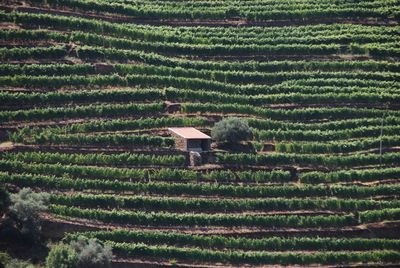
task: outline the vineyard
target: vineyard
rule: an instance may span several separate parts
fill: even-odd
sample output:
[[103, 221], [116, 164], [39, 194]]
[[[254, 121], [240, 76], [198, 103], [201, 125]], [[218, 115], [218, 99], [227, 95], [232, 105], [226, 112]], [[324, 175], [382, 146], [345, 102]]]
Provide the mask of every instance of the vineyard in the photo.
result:
[[[57, 242], [70, 243], [82, 237], [95, 240], [112, 249], [111, 267], [208, 267], [394, 267], [400, 267], [400, 6], [399, 0], [162, 0], [7, 0], [0, 2], [0, 185], [12, 194], [29, 187], [34, 193], [49, 193], [48, 209], [39, 215], [42, 223], [41, 236], [47, 251]], [[199, 153], [202, 162], [194, 166], [191, 153], [180, 149], [169, 128], [193, 127], [214, 138], [210, 151]], [[217, 142], [212, 134], [215, 125], [228, 118], [240, 119], [251, 130], [251, 138], [234, 144]], [[14, 257], [32, 261], [11, 243], [1, 241], [2, 221], [0, 212], [0, 252], [7, 252]], [[35, 259], [38, 267], [45, 267], [46, 256]]]

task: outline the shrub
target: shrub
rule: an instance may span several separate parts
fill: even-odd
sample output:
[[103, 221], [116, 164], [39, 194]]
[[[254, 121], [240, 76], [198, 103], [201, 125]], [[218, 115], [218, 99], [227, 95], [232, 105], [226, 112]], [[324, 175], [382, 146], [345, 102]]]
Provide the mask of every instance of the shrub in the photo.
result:
[[264, 147], [264, 144], [260, 142], [253, 142], [253, 148], [258, 152], [262, 151]]
[[35, 266], [30, 263], [26, 261], [16, 259], [12, 259], [10, 255], [9, 254], [4, 252], [0, 252], [0, 268], [34, 268]]
[[29, 262], [15, 259], [13, 259], [4, 267], [7, 268], [35, 268], [35, 266], [30, 263]]
[[6, 266], [7, 264], [11, 262], [11, 258], [8, 253], [2, 252], [0, 252], [0, 268], [2, 268]]
[[46, 268], [95, 268], [100, 267], [105, 268], [110, 267], [112, 256], [112, 252], [110, 247], [102, 244], [96, 238], [89, 239], [83, 236], [78, 236], [67, 245], [62, 243], [52, 248], [46, 260]]
[[227, 142], [232, 143], [247, 140], [252, 137], [252, 133], [248, 124], [245, 120], [238, 118], [226, 118], [215, 124], [213, 128], [211, 133], [213, 139], [219, 142]]
[[110, 267], [110, 263], [112, 258], [112, 252], [110, 247], [102, 245], [97, 239], [88, 239], [82, 236], [75, 240], [70, 243], [71, 248], [74, 249], [78, 256], [78, 261], [77, 263], [78, 267], [91, 268], [104, 267]]
[[77, 267], [78, 257], [75, 251], [68, 246], [63, 244], [59, 244], [51, 249], [46, 259], [46, 267], [49, 268], [75, 268]]

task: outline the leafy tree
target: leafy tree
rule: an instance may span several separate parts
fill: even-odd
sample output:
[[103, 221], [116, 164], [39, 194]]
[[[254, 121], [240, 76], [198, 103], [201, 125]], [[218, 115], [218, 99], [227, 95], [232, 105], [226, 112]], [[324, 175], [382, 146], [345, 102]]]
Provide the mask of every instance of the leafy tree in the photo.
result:
[[215, 124], [212, 130], [211, 134], [213, 139], [219, 142], [224, 142], [233, 143], [250, 139], [252, 138], [252, 132], [248, 124], [245, 120], [238, 118], [226, 118]]
[[86, 268], [109, 267], [111, 262], [112, 256], [112, 251], [110, 247], [105, 245], [100, 244], [100, 242], [96, 239], [88, 239], [80, 235], [77, 240], [71, 242], [70, 244], [71, 248], [77, 252], [78, 256], [78, 267]]
[[60, 244], [52, 248], [46, 260], [46, 268], [96, 268], [100, 267], [105, 268], [110, 267], [112, 256], [112, 251], [110, 247], [102, 244], [96, 239], [89, 239], [82, 236], [78, 236], [75, 240], [71, 241], [69, 245], [64, 244]]
[[54, 247], [50, 250], [49, 254], [46, 259], [46, 267], [49, 268], [75, 268], [77, 267], [78, 257], [75, 251], [68, 246], [69, 245], [59, 244]]
[[47, 210], [47, 203], [49, 199], [49, 193], [37, 193], [33, 192], [30, 188], [24, 188], [17, 193], [10, 196], [11, 206], [9, 207], [10, 211], [16, 219], [18, 227], [23, 235], [30, 235], [33, 240], [39, 239], [38, 238], [41, 230], [39, 214]]

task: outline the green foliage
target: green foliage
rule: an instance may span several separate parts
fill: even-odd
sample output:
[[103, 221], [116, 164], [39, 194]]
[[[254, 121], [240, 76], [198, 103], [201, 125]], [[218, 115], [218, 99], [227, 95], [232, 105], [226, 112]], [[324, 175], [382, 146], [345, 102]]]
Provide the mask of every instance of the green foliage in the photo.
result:
[[97, 146], [101, 145], [106, 146], [113, 146], [136, 147], [172, 147], [174, 144], [174, 139], [172, 138], [148, 135], [110, 134], [97, 135], [77, 134], [68, 134], [64, 135], [60, 134], [54, 134], [49, 132], [45, 132], [37, 135], [34, 135], [23, 142], [30, 144], [56, 144], [73, 145], [78, 146], [80, 145]]
[[[382, 130], [387, 136], [382, 137], [382, 142], [386, 145], [391, 145], [395, 146], [399, 142], [399, 138], [398, 134], [400, 130], [400, 125], [390, 125], [385, 127], [377, 126], [362, 127], [344, 130], [331, 131], [309, 130], [289, 130], [285, 131], [279, 130], [255, 130], [254, 134], [257, 140], [275, 140], [280, 141], [284, 140], [307, 141], [312, 141], [307, 143], [294, 143], [294, 152], [297, 150], [304, 153], [311, 152], [309, 153], [327, 152], [338, 153], [342, 152], [345, 153], [347, 148], [342, 147], [347, 147], [362, 150], [363, 148], [368, 149], [373, 146], [377, 146], [380, 141], [379, 137]], [[345, 141], [346, 139], [357, 138], [361, 138], [365, 137], [375, 137], [358, 141]], [[325, 141], [326, 143], [322, 144], [315, 141]], [[338, 141], [331, 142], [331, 139], [334, 139]], [[304, 150], [298, 150], [299, 147]], [[289, 145], [288, 152], [291, 148]]]
[[[284, 75], [280, 77], [266, 77], [270, 80], [275, 79], [278, 84], [268, 87], [264, 85], [241, 85], [226, 83], [212, 79], [214, 71], [204, 76], [203, 72], [182, 74], [175, 70], [176, 75], [170, 76], [168, 71], [160, 70], [156, 67], [146, 67], [152, 69], [135, 71], [142, 74], [126, 74], [122, 73], [109, 75], [85, 75], [81, 73], [77, 75], [52, 76], [46, 75], [28, 75], [2, 76], [0, 80], [2, 84], [12, 87], [40, 87], [54, 89], [65, 87], [75, 87], [79, 88], [111, 86], [160, 87], [171, 87], [163, 97], [186, 100], [205, 100], [211, 96], [216, 97], [207, 101], [225, 103], [234, 102], [242, 104], [251, 104], [256, 105], [274, 103], [300, 103], [309, 104], [317, 101], [325, 103], [333, 103], [339, 101], [345, 101], [353, 103], [373, 103], [373, 99], [383, 102], [395, 102], [399, 100], [399, 93], [390, 87], [398, 85], [396, 81], [384, 81], [398, 79], [400, 77], [385, 77], [385, 74], [380, 81], [372, 75], [362, 73], [353, 78], [345, 73], [337, 73], [333, 75], [322, 74], [313, 72], [305, 72], [302, 76], [317, 76], [312, 80], [302, 80], [295, 82], [300, 84], [288, 85], [288, 80], [297, 78]], [[98, 99], [109, 100], [111, 96], [121, 99], [124, 94], [130, 98], [152, 98], [158, 93], [148, 93], [116, 92], [114, 93], [91, 94], [85, 93], [66, 94], [52, 93], [40, 98], [53, 100], [60, 95], [66, 95], [69, 99], [76, 98], [80, 95], [86, 98], [90, 95]], [[220, 76], [229, 76], [234, 83], [242, 78], [224, 73]], [[27, 94], [19, 94], [17, 98], [28, 102], [30, 98]], [[3, 94], [3, 98], [9, 102], [13, 97], [8, 94]], [[337, 89], [334, 82], [341, 82], [343, 88]], [[32, 98], [41, 99], [33, 94]], [[359, 92], [361, 86], [365, 92]], [[310, 85], [306, 83], [315, 82]]]
[[141, 104], [133, 103], [129, 103], [127, 104], [111, 104], [97, 105], [93, 104], [85, 106], [65, 107], [54, 107], [25, 110], [11, 111], [0, 111], [0, 119], [4, 122], [8, 121], [45, 120], [54, 119], [87, 117], [112, 116], [124, 115], [128, 114], [143, 115], [151, 113], [157, 113], [163, 111], [164, 107], [162, 103]]
[[10, 195], [11, 204], [9, 208], [10, 212], [14, 215], [19, 223], [19, 227], [22, 234], [30, 235], [35, 241], [39, 237], [41, 229], [40, 222], [40, 213], [45, 211], [48, 209], [47, 205], [50, 195], [44, 192], [38, 193], [33, 192], [30, 188], [24, 188], [17, 193]]
[[296, 237], [286, 238], [277, 236], [273, 237], [259, 238], [233, 237], [229, 237], [221, 235], [204, 235], [188, 234], [176, 232], [142, 231], [134, 231], [123, 229], [108, 231], [98, 231], [72, 234], [68, 234], [64, 239], [68, 241], [75, 239], [78, 236], [85, 236], [89, 238], [95, 238], [109, 241], [130, 243], [131, 242], [159, 245], [163, 244], [167, 245], [188, 246], [207, 248], [218, 248], [242, 250], [265, 251], [305, 250], [322, 251], [345, 250], [378, 250], [382, 249], [391, 250], [396, 250], [400, 243], [400, 239], [365, 238], [307, 237]]
[[78, 257], [75, 251], [68, 246], [63, 244], [59, 244], [53, 247], [52, 247], [46, 259], [46, 268], [77, 268]]
[[261, 211], [259, 212], [285, 210], [289, 211], [308, 210], [320, 210], [343, 211], [350, 212], [386, 208], [395, 208], [400, 205], [400, 201], [395, 200], [389, 201], [377, 201], [365, 199], [359, 199], [321, 198], [272, 198], [252, 200], [246, 199], [231, 199], [225, 198], [222, 200], [216, 199], [197, 198], [157, 197], [142, 196], [126, 197], [104, 194], [98, 194], [94, 195], [90, 194], [58, 195], [54, 194], [50, 199], [52, 204], [68, 206], [76, 206], [88, 208], [107, 208], [130, 209], [150, 211], [197, 212], [226, 212]]
[[28, 58], [39, 58], [44, 56], [42, 55], [46, 55], [47, 58], [61, 58], [65, 56], [66, 56], [66, 50], [64, 46], [54, 46], [56, 47], [44, 48], [31, 48], [33, 49], [25, 48], [21, 49], [17, 48], [11, 48], [7, 49], [1, 48], [0, 51], [0, 59], [4, 61], [7, 60], [20, 60]]
[[87, 154], [83, 155], [75, 154], [69, 154], [30, 152], [32, 153], [14, 154], [4, 154], [3, 157], [10, 160], [0, 159], [0, 167], [3, 171], [18, 172], [26, 172], [38, 174], [50, 174], [61, 176], [68, 175], [74, 177], [101, 178], [111, 180], [124, 180], [145, 181], [149, 180], [166, 181], [192, 181], [201, 180], [213, 182], [230, 182], [234, 181], [251, 182], [288, 182], [293, 180], [290, 172], [281, 170], [265, 171], [260, 170], [256, 171], [236, 171], [215, 170], [208, 172], [197, 172], [192, 170], [164, 168], [156, 169], [145, 168], [141, 169], [121, 168], [98, 166], [92, 165], [120, 165], [124, 166], [129, 165], [183, 165], [185, 157], [177, 155], [171, 156], [167, 155], [163, 156], [124, 154], [111, 154], [107, 155], [97, 154]]
[[8, 264], [6, 264], [5, 268], [35, 268], [35, 266], [30, 263], [26, 261], [16, 259], [12, 259]]
[[67, 133], [71, 134], [89, 132], [105, 132], [110, 131], [133, 130], [137, 130], [177, 126], [203, 126], [208, 123], [207, 119], [203, 117], [195, 117], [197, 118], [174, 116], [167, 117], [148, 118], [132, 119], [113, 119], [105, 121], [93, 121], [69, 124], [65, 126], [59, 127], [35, 128], [27, 128], [27, 127], [20, 129], [18, 133], [14, 132], [18, 137], [25, 138], [29, 138], [29, 136], [37, 135], [48, 132], [55, 134], [63, 134]]
[[241, 263], [260, 264], [299, 265], [326, 264], [370, 262], [375, 263], [383, 263], [398, 262], [400, 259], [400, 252], [391, 250], [386, 251], [382, 250], [354, 252], [344, 251], [333, 252], [329, 251], [325, 252], [314, 252], [311, 254], [306, 254], [302, 252], [271, 252], [263, 251], [253, 252], [227, 251], [210, 249], [190, 248], [182, 248], [171, 246], [151, 246], [139, 243], [122, 243], [108, 242], [109, 245], [122, 256], [139, 256], [173, 258], [180, 260], [194, 261], [199, 260], [206, 262], [216, 262], [237, 264]]
[[358, 223], [352, 214], [323, 216], [271, 215], [263, 216], [258, 215], [216, 214], [207, 214], [203, 213], [191, 214], [183, 214], [163, 212], [151, 213], [151, 214], [141, 211], [127, 211], [92, 209], [83, 209], [76, 207], [71, 207], [59, 205], [52, 205], [50, 211], [55, 214], [62, 216], [83, 218], [97, 220], [105, 222], [118, 223], [133, 223], [138, 225], [157, 226], [223, 226], [227, 227], [240, 226], [272, 227], [276, 228], [281, 227], [321, 227], [348, 226]]
[[37, 93], [32, 93], [28, 94], [24, 93], [12, 93], [0, 92], [0, 101], [6, 105], [11, 105], [17, 103], [20, 105], [48, 104], [50, 103], [59, 104], [71, 102], [78, 103], [101, 102], [121, 102], [144, 101], [158, 101], [164, 98], [164, 94], [160, 90], [152, 89], [147, 89], [143, 90], [128, 90], [98, 91], [94, 90], [88, 91], [59, 92]]
[[98, 240], [93, 238], [89, 239], [83, 236], [80, 236], [70, 242], [70, 248], [76, 252], [77, 256], [77, 268], [95, 268], [102, 267], [106, 268], [110, 267], [112, 256], [112, 251], [110, 246], [101, 244]]
[[285, 8], [282, 8], [281, 2], [272, 2], [265, 6], [259, 7], [259, 2], [255, 1], [232, 1], [216, 2], [206, 8], [200, 5], [195, 5], [196, 1], [190, 1], [184, 2], [178, 7], [172, 3], [166, 3], [162, 5], [156, 4], [152, 1], [144, 1], [143, 6], [130, 2], [121, 2], [115, 3], [86, 0], [49, 0], [45, 1], [39, 0], [33, 2], [44, 2], [52, 7], [67, 8], [75, 8], [82, 12], [112, 13], [116, 16], [121, 15], [154, 19], [195, 19], [199, 20], [204, 19], [215, 20], [228, 19], [230, 14], [229, 10], [237, 8], [239, 6], [244, 10], [239, 13], [241, 19], [253, 21], [272, 20], [276, 19], [283, 20], [304, 19], [302, 20], [336, 18], [344, 19], [353, 17], [370, 18], [380, 18], [384, 19], [395, 18], [399, 16], [395, 8], [395, 3], [390, 1], [381, 1], [377, 2], [376, 9], [368, 9], [369, 6], [362, 2], [348, 2], [347, 5], [340, 5], [334, 2], [324, 1], [318, 2], [323, 5], [326, 9], [319, 9], [318, 6], [310, 9], [308, 2], [303, 3], [293, 2], [285, 3]]
[[[111, 0], [28, 0], [21, 9], [0, 11], [0, 38], [3, 44], [0, 50], [0, 83], [4, 90], [0, 92], [0, 102], [6, 106], [0, 111], [0, 120], [10, 131], [10, 141], [17, 143], [14, 150], [2, 153], [0, 161], [0, 186], [6, 183], [8, 189], [28, 187], [51, 194], [48, 200], [26, 189], [12, 196], [11, 208], [0, 222], [25, 230], [39, 225], [35, 221], [50, 202], [50, 212], [53, 216], [100, 222], [114, 226], [137, 226], [106, 231], [68, 234], [63, 243], [50, 250], [47, 267], [74, 268], [109, 267], [112, 247], [118, 258], [169, 261], [173, 265], [186, 264], [234, 266], [311, 266], [394, 265], [400, 262], [399, 239], [380, 234], [383, 238], [373, 238], [359, 225], [400, 220], [399, 154], [391, 147], [400, 146], [400, 112], [397, 105], [400, 101], [399, 27], [396, 23], [400, 16], [395, 0], [352, 1], [306, 0], [287, 1], [265, 0], [155, 1]], [[223, 120], [216, 134], [222, 141], [234, 142], [253, 138], [251, 143], [258, 152], [266, 141], [274, 145], [278, 153], [262, 152], [255, 154], [210, 154], [206, 157], [213, 165], [198, 168], [186, 168], [186, 155], [172, 151], [173, 139], [148, 133], [164, 133], [164, 128], [172, 126], [197, 126], [210, 127], [210, 123], [228, 116], [240, 117]], [[0, 187], [0, 212], [8, 207], [7, 193]], [[200, 235], [184, 231], [181, 227], [217, 232]], [[217, 234], [218, 229], [235, 229], [243, 235]], [[10, 267], [27, 266], [3, 255]], [[386, 150], [381, 154], [375, 153], [381, 144]], [[66, 11], [65, 15], [48, 11], [58, 9]], [[250, 235], [275, 232], [279, 235]], [[80, 15], [87, 13], [94, 15], [89, 18]], [[232, 24], [239, 27], [220, 27]]]
[[46, 260], [46, 268], [92, 268], [103, 267], [105, 268], [110, 267], [112, 257], [112, 253], [111, 249], [108, 245], [104, 245], [94, 238], [89, 239], [83, 236], [75, 236], [74, 239], [71, 239], [68, 245], [61, 243], [53, 247], [49, 253]]
[[362, 198], [383, 195], [400, 195], [400, 185], [391, 185], [364, 186], [352, 185], [348, 186], [344, 185], [302, 185], [302, 186], [290, 184], [282, 185], [264, 185], [260, 186], [256, 185], [235, 185], [186, 183], [156, 182], [147, 182], [149, 183], [111, 181], [103, 180], [73, 179], [66, 177], [60, 177], [41, 175], [34, 175], [26, 173], [20, 174], [11, 174], [0, 171], [0, 182], [7, 183], [11, 183], [23, 187], [40, 187], [46, 189], [50, 189], [55, 188], [60, 189], [89, 190], [87, 189], [104, 191], [109, 190], [119, 192], [129, 191], [135, 193], [144, 193], [164, 195], [214, 195], [230, 197], [247, 197], [251, 198], [274, 197], [303, 197], [310, 196], [319, 197], [332, 196], [346, 198]]
[[391, 111], [386, 110], [367, 108], [350, 108], [346, 107], [332, 108], [316, 108], [282, 109], [275, 109], [256, 107], [251, 105], [229, 104], [199, 103], [186, 103], [182, 105], [182, 111], [189, 113], [218, 113], [227, 114], [232, 113], [257, 116], [275, 120], [290, 120], [297, 121], [304, 120], [327, 119], [337, 119], [335, 120], [343, 119], [366, 118], [373, 118], [387, 116], [396, 116], [400, 115], [400, 111], [389, 110]]
[[11, 194], [10, 198], [11, 202], [10, 211], [16, 215], [21, 221], [27, 221], [38, 217], [40, 213], [46, 210], [47, 208], [46, 204], [49, 198], [49, 194], [41, 192], [42, 193], [37, 193], [33, 192], [30, 188], [24, 188], [15, 194]]
[[238, 153], [240, 154], [226, 153], [224, 154], [220, 153], [217, 156], [217, 163], [223, 164], [236, 165], [280, 165], [295, 164], [305, 166], [315, 166], [338, 167], [351, 167], [369, 165], [379, 165], [380, 163], [387, 164], [394, 164], [400, 161], [400, 153], [387, 153], [382, 155], [378, 154], [366, 154], [338, 155], [307, 154], [287, 154], [283, 153], [265, 154], [252, 154]]
[[244, 119], [236, 118], [226, 118], [216, 123], [212, 129], [211, 134], [213, 139], [219, 142], [224, 142], [235, 143], [246, 140], [251, 139], [252, 133], [248, 124]]
[[316, 172], [318, 171], [304, 173], [300, 174], [299, 178], [302, 183], [330, 183], [343, 182], [362, 181], [366, 182], [371, 181], [400, 178], [400, 168], [384, 168], [382, 169], [376, 169], [354, 170], [349, 170], [326, 172]]
[[[318, 72], [313, 69], [319, 65], [323, 69], [325, 64], [321, 62], [315, 62], [311, 70], [297, 70], [296, 72], [282, 71], [269, 73], [245, 71], [241, 72], [230, 70], [211, 70], [212, 66], [208, 66], [206, 70], [197, 70], [194, 62], [189, 61], [192, 66], [185, 68], [178, 66], [169, 66], [168, 62], [162, 62], [160, 66], [152, 65], [143, 58], [146, 54], [141, 58], [137, 57], [139, 52], [119, 50], [111, 50], [106, 48], [83, 46], [76, 46], [81, 56], [88, 56], [84, 52], [92, 54], [96, 51], [104, 57], [108, 57], [112, 58], [124, 52], [126, 57], [143, 62], [143, 64], [113, 64], [107, 65], [110, 70], [108, 73], [116, 73], [122, 76], [133, 74], [137, 74], [159, 76], [172, 76], [186, 78], [196, 78], [228, 83], [218, 91], [226, 93], [229, 88], [236, 94], [236, 97], [242, 97], [244, 101], [246, 96], [239, 96], [239, 89], [246, 89], [249, 93], [256, 94], [263, 94], [259, 96], [268, 99], [267, 93], [277, 95], [272, 97], [271, 100], [282, 101], [282, 93], [289, 94], [291, 100], [307, 102], [302, 96], [294, 93], [310, 93], [310, 102], [318, 98], [322, 101], [325, 96], [319, 96], [318, 94], [335, 92], [340, 93], [352, 92], [359, 96], [364, 96], [364, 100], [369, 100], [368, 95], [357, 93], [357, 86], [342, 88], [337, 88], [326, 86], [322, 88], [310, 87], [305, 85], [301, 86], [305, 79], [309, 77], [329, 79], [336, 78], [340, 79], [341, 81], [359, 79], [374, 79], [382, 86], [390, 80], [398, 78], [398, 74], [391, 72], [380, 72], [360, 71], [357, 69], [350, 73], [338, 70], [334, 72]], [[99, 68], [92, 64], [71, 64], [35, 64], [18, 66], [13, 64], [0, 64], [0, 72], [4, 75], [12, 75], [17, 73], [29, 76], [42, 75], [55, 75], [59, 76], [72, 75], [94, 75], [99, 73]], [[375, 89], [371, 87], [365, 87], [362, 92], [373, 93], [396, 92], [391, 88], [381, 88]], [[290, 80], [291, 84], [295, 84], [294, 89], [286, 84], [281, 85], [277, 84], [269, 87], [264, 86], [263, 81], [268, 79], [270, 82], [279, 83]], [[209, 83], [210, 87], [207, 91], [215, 88], [220, 83]], [[55, 98], [57, 94], [47, 94], [41, 98]], [[146, 92], [138, 92], [137, 98], [144, 97]], [[236, 83], [243, 82], [255, 84], [253, 85], [241, 85]], [[293, 65], [293, 62], [287, 62], [287, 68], [290, 70], [289, 66]], [[23, 95], [19, 97], [26, 100], [29, 96]], [[38, 98], [37, 94], [33, 94], [32, 98]], [[341, 96], [336, 99], [342, 99], [346, 96]], [[75, 95], [70, 93], [68, 97], [72, 97]], [[375, 97], [380, 98], [378, 94], [374, 94]], [[177, 65], [184, 64], [178, 61]], [[135, 93], [130, 90], [131, 96]], [[36, 49], [32, 48], [32, 54]], [[80, 94], [85, 96], [87, 92]], [[354, 61], [355, 68], [358, 67]], [[390, 98], [388, 95], [384, 98]], [[92, 57], [97, 58], [93, 54]], [[354, 98], [350, 96], [350, 100]]]
[[[400, 136], [384, 136], [379, 138], [365, 139], [358, 140], [354, 141], [346, 141], [324, 142], [301, 142], [279, 143], [275, 144], [276, 152], [299, 153], [344, 153], [356, 151], [361, 151], [371, 149], [378, 149], [382, 144], [382, 148], [388, 148], [400, 145]], [[392, 129], [396, 132], [395, 128], [382, 128], [383, 131], [387, 132], [391, 132]], [[332, 137], [337, 136], [340, 132], [338, 133], [332, 133]], [[365, 131], [362, 135], [369, 135], [368, 131]], [[344, 135], [341, 137], [344, 138]]]
[[252, 144], [255, 150], [258, 152], [262, 151], [264, 147], [264, 144], [260, 142], [253, 142]]
[[3, 157], [9, 159], [21, 160], [26, 162], [30, 162], [56, 164], [67, 164], [90, 165], [110, 165], [108, 166], [116, 165], [129, 166], [127, 165], [144, 166], [146, 165], [177, 166], [185, 164], [185, 155], [162, 155], [144, 154], [126, 153], [106, 154], [102, 153], [92, 154], [82, 154], [76, 153], [68, 154], [64, 153], [36, 152], [24, 152], [26, 153], [6, 154]]
[[9, 254], [4, 252], [0, 252], [0, 268], [33, 268], [37, 267], [33, 265], [27, 261], [25, 261], [17, 259], [12, 259], [10, 255]]
[[[325, 103], [334, 103], [338, 102], [355, 103], [374, 103], [378, 101], [380, 102], [393, 103], [400, 101], [400, 94], [392, 93], [356, 92], [348, 92], [344, 93], [338, 92], [330, 92], [311, 94], [306, 92], [304, 93], [286, 93], [262, 95], [249, 95], [216, 92], [214, 91], [203, 91], [183, 89], [176, 89], [170, 88], [166, 90], [166, 98], [173, 100], [177, 99], [184, 101], [198, 101], [205, 102], [224, 103], [228, 104], [232, 103], [258, 105], [294, 103], [302, 104]], [[252, 94], [251, 90], [256, 90], [256, 86], [248, 90], [248, 94]], [[310, 89], [305, 86], [304, 90]]]
[[[176, 34], [173, 29], [165, 26], [158, 30], [147, 27], [140, 27], [140, 25], [128, 25], [112, 23], [104, 21], [58, 15], [15, 12], [9, 12], [0, 14], [3, 21], [13, 21], [16, 23], [22, 23], [39, 25], [45, 27], [60, 27], [87, 32], [118, 37], [122, 39], [147, 41], [146, 45], [151, 42], [160, 44], [165, 42], [188, 43], [192, 40], [197, 43], [205, 43], [204, 39], [198, 37], [216, 34], [225, 37], [218, 40], [220, 43], [229, 44], [247, 44], [249, 41], [245, 38], [241, 38], [240, 33], [245, 33], [251, 37], [258, 36], [257, 40], [250, 40], [254, 43], [263, 44], [267, 43], [271, 44], [288, 43], [276, 37], [277, 33], [286, 32], [292, 33], [290, 37], [294, 37], [298, 43], [308, 43], [322, 40], [331, 43], [339, 41], [353, 42], [355, 38], [350, 38], [346, 33], [356, 35], [359, 42], [370, 40], [378, 41], [381, 34], [383, 40], [394, 40], [389, 36], [396, 32], [388, 27], [369, 27], [365, 25], [355, 24], [345, 24], [340, 27], [344, 30], [339, 32], [335, 25], [328, 24], [278, 27], [269, 27], [272, 31], [259, 31], [246, 27], [216, 27], [211, 30], [209, 27], [194, 27], [191, 29], [188, 27], [181, 27], [179, 33], [184, 32], [184, 34]], [[248, 68], [252, 68], [262, 66], [274, 67], [274, 71], [303, 64], [306, 65], [300, 69], [308, 69], [314, 66], [314, 61], [305, 61], [306, 63], [279, 64], [270, 61], [266, 62], [261, 61], [256, 63], [250, 64], [235, 62], [229, 64], [225, 63], [206, 63], [209, 65], [222, 65], [217, 69], [224, 69], [228, 66], [244, 65]], [[353, 67], [353, 63], [346, 61], [341, 62], [333, 61], [326, 61], [324, 66], [330, 68], [334, 67], [347, 66]], [[224, 6], [224, 11], [220, 12], [224, 15], [235, 13], [230, 11], [235, 11], [238, 7], [235, 2], [235, 6]], [[370, 64], [370, 61], [361, 61], [355, 64], [363, 66], [369, 70], [378, 67], [374, 64]], [[300, 32], [305, 38], [297, 38]], [[176, 14], [173, 16], [170, 10], [168, 13], [176, 19]], [[365, 53], [364, 49], [360, 48], [360, 53]], [[359, 48], [353, 43], [354, 50]], [[186, 6], [182, 2], [182, 7], [189, 8]], [[317, 31], [322, 34], [315, 36]], [[334, 37], [330, 33], [337, 33]], [[173, 6], [175, 11], [177, 6]], [[199, 11], [195, 13], [199, 16]], [[380, 66], [382, 69], [387, 67]], [[155, 14], [146, 14], [148, 16]]]
[[359, 215], [359, 220], [363, 223], [367, 223], [385, 221], [390, 221], [394, 220], [395, 221], [400, 219], [400, 208], [393, 208], [391, 209], [386, 209], [361, 212]]
[[[343, 120], [338, 121], [316, 122], [312, 124], [304, 122], [292, 122], [268, 119], [251, 118], [247, 118], [250, 127], [260, 130], [275, 130], [288, 131], [292, 130], [313, 131], [319, 130], [320, 132], [335, 131], [339, 131], [353, 129], [358, 129], [359, 132], [363, 128], [369, 129], [371, 127], [381, 126], [383, 121], [384, 126], [391, 125], [393, 126], [400, 125], [400, 118], [393, 116], [388, 116], [384, 118], [378, 116], [369, 118], [368, 117], [354, 118]], [[330, 134], [334, 134], [336, 132], [330, 132]], [[347, 132], [342, 132], [343, 135]]]
[[8, 253], [4, 252], [0, 252], [0, 268], [4, 268], [7, 264], [11, 262], [12, 258], [11, 257]]

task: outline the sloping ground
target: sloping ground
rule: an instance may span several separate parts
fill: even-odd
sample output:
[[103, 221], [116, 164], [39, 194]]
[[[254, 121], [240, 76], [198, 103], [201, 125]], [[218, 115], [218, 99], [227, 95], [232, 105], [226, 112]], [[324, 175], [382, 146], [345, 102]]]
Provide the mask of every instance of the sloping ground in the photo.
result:
[[[0, 7], [0, 109], [0, 181], [10, 186], [27, 187], [52, 193], [50, 212], [43, 216], [47, 237], [72, 239], [74, 230], [100, 239], [113, 247], [116, 267], [213, 267], [313, 265], [328, 267], [395, 267], [400, 265], [400, 151], [400, 63], [399, 2], [384, 0], [352, 1], [299, 0], [293, 1], [252, 0], [240, 1], [132, 1], [49, 0], [45, 1], [12, 1]], [[201, 167], [189, 167], [187, 154], [173, 149], [174, 141], [167, 132], [167, 127], [194, 126], [208, 133], [215, 122], [227, 116], [243, 117], [253, 129], [255, 150], [244, 153], [215, 150], [204, 156], [208, 163]]]

